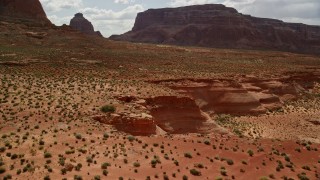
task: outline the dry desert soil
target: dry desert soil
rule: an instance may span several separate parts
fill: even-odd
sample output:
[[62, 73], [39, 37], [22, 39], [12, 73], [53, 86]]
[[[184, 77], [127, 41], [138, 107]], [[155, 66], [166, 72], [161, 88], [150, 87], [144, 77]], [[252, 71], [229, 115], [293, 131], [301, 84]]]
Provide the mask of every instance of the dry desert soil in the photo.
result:
[[283, 52], [198, 48], [117, 42], [106, 39], [85, 36], [75, 31], [42, 27], [33, 28], [14, 22], [1, 22], [0, 47], [0, 179], [137, 179], [210, 179], [256, 179], [260, 180], [283, 179], [320, 180], [320, 57], [316, 56]]

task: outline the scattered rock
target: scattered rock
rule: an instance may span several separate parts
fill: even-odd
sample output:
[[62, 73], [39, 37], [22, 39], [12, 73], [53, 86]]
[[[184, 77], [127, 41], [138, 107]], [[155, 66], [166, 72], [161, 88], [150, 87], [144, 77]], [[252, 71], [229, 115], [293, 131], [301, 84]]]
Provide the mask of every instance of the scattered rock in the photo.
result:
[[26, 32], [25, 34], [29, 37], [40, 39], [42, 39], [46, 37], [47, 35], [47, 33], [41, 32]]

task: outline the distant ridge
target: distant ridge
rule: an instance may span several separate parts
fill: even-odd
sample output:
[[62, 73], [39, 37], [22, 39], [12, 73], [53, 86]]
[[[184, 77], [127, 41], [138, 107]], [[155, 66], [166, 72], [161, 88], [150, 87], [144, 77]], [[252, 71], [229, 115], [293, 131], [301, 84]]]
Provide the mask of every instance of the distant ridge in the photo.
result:
[[199, 5], [174, 8], [150, 9], [137, 15], [134, 27], [128, 32], [121, 35], [113, 35], [109, 39], [136, 42], [193, 46], [213, 47], [220, 48], [255, 49], [278, 50], [305, 53], [320, 54], [320, 26], [313, 26], [300, 23], [287, 23], [275, 19], [259, 18], [241, 14], [236, 9], [227, 7], [220, 4], [208, 4], [204, 5]]

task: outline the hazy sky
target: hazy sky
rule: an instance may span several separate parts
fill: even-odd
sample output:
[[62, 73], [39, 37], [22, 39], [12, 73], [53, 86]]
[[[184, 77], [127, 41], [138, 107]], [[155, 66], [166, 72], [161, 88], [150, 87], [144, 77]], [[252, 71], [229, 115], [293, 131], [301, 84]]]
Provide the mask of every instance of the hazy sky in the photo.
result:
[[313, 25], [320, 25], [320, 0], [40, 0], [42, 3], [49, 19], [56, 25], [68, 24], [75, 13], [82, 12], [86, 18], [90, 20], [94, 26], [95, 30], [99, 30], [106, 37], [107, 37], [113, 34], [120, 34], [132, 29], [134, 22], [137, 13], [152, 8], [172, 7], [198, 4], [221, 3], [227, 6], [236, 8], [239, 12], [259, 17], [277, 18], [289, 22], [300, 22]]

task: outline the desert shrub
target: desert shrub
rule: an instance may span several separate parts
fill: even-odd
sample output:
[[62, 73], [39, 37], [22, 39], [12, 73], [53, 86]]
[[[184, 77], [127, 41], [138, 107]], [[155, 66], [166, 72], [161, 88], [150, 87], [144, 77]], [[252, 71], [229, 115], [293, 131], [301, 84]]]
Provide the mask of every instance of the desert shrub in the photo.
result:
[[82, 176], [78, 175], [75, 175], [74, 178], [74, 180], [83, 180]]
[[248, 150], [247, 153], [251, 156], [253, 156], [254, 152], [252, 150]]
[[76, 139], [82, 139], [82, 135], [77, 133], [75, 135]]
[[177, 166], [179, 166], [179, 162], [176, 160], [175, 159], [174, 164]]
[[109, 172], [107, 170], [103, 170], [103, 175], [106, 176], [107, 176]]
[[186, 153], [185, 152], [184, 157], [188, 158], [192, 158], [192, 154], [190, 153]]
[[290, 162], [290, 157], [286, 155], [285, 158], [286, 161]]
[[79, 163], [75, 166], [75, 170], [78, 171], [80, 171], [82, 167], [82, 165], [83, 164]]
[[4, 147], [0, 147], [0, 152], [5, 152], [6, 148]]
[[229, 159], [227, 159], [227, 164], [229, 165], [233, 165], [234, 164], [233, 160]]
[[18, 155], [17, 154], [13, 154], [11, 157], [12, 161], [13, 160], [18, 158]]
[[157, 160], [156, 159], [152, 159], [154, 160], [151, 160], [151, 164], [157, 164]]
[[227, 114], [220, 114], [222, 115], [218, 115], [218, 118], [217, 116], [215, 120], [218, 124], [222, 125], [227, 123], [230, 122], [231, 118], [232, 120], [232, 116]]
[[109, 137], [108, 133], [104, 133], [103, 138], [104, 139], [108, 139]]
[[227, 176], [227, 171], [225, 169], [221, 169], [220, 171], [221, 175], [226, 176]]
[[3, 134], [1, 138], [5, 139], [5, 138], [9, 137], [5, 134]]
[[304, 166], [301, 168], [309, 171], [311, 171], [311, 168], [308, 166]]
[[64, 175], [67, 173], [67, 169], [63, 168], [61, 170], [61, 174]]
[[87, 163], [88, 162], [89, 163], [93, 163], [93, 158], [89, 156], [86, 158]]
[[193, 165], [198, 168], [204, 168], [204, 165], [200, 163]]
[[130, 135], [130, 136], [127, 137], [127, 139], [131, 142], [135, 140], [135, 137]]
[[192, 175], [196, 176], [200, 176], [201, 174], [201, 172], [195, 169], [191, 169], [190, 172]]
[[75, 153], [75, 150], [68, 150], [64, 153], [68, 154], [72, 154]]
[[305, 175], [307, 174], [302, 173], [300, 174], [298, 174], [298, 176], [299, 180], [309, 180], [309, 178]]
[[111, 112], [112, 113], [116, 111], [116, 108], [114, 106], [110, 105], [104, 105], [106, 106], [102, 106], [100, 110], [105, 113]]
[[204, 143], [204, 144], [209, 145], [211, 144], [209, 140], [205, 140]]
[[247, 165], [247, 162], [244, 160], [242, 160], [242, 164]]
[[139, 162], [135, 162], [133, 163], [134, 167], [140, 167], [140, 163]]
[[4, 175], [3, 180], [7, 180], [12, 179], [12, 175], [10, 174], [9, 174], [5, 176]]
[[111, 164], [106, 162], [102, 164], [101, 167], [103, 169], [107, 169], [108, 166], [111, 166]]
[[293, 168], [293, 165], [289, 163], [288, 162], [285, 166], [289, 168]]
[[44, 145], [46, 143], [42, 140], [40, 140], [39, 143], [39, 145]]
[[275, 179], [275, 178], [274, 174], [270, 174], [269, 176], [271, 179]]
[[59, 159], [58, 163], [62, 166], [66, 165], [65, 164], [65, 158], [63, 157], [59, 157]]
[[6, 172], [6, 169], [4, 167], [0, 167], [0, 174], [2, 174]]
[[52, 157], [51, 153], [47, 152], [44, 153], [44, 158], [51, 158]]
[[168, 175], [164, 174], [163, 177], [164, 180], [169, 180], [169, 179]]

